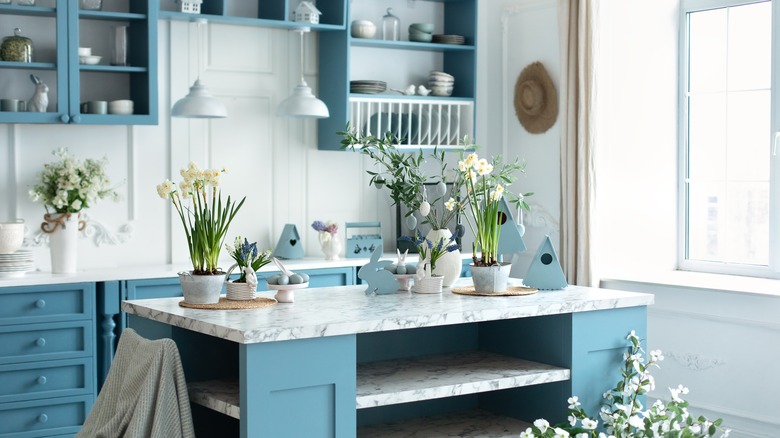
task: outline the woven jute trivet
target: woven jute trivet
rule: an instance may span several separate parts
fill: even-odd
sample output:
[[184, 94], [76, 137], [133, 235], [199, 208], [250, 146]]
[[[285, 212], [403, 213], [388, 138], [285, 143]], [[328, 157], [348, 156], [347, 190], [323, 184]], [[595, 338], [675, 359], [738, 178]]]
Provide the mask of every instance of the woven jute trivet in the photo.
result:
[[518, 296], [529, 295], [537, 293], [539, 289], [522, 286], [508, 286], [506, 292], [494, 293], [488, 293], [476, 292], [474, 286], [468, 286], [466, 287], [462, 287], [452, 288], [451, 291], [456, 294], [480, 296]]
[[199, 309], [230, 310], [238, 310], [255, 309], [267, 307], [277, 303], [276, 299], [259, 297], [251, 300], [229, 300], [224, 297], [220, 297], [219, 302], [210, 304], [195, 304], [187, 303], [183, 300], [178, 303], [180, 307]]

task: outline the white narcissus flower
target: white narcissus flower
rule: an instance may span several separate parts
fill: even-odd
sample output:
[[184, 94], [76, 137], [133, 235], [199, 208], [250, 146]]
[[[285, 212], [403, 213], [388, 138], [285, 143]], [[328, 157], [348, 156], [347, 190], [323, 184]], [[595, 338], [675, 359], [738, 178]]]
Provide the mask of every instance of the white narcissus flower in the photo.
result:
[[164, 199], [167, 199], [170, 195], [173, 189], [173, 183], [169, 180], [166, 179], [165, 181], [157, 186], [157, 191], [159, 196]]
[[179, 188], [181, 192], [181, 196], [185, 198], [188, 198], [192, 196], [193, 192], [193, 187], [191, 183], [184, 181], [183, 181], [179, 184]]
[[448, 201], [444, 203], [445, 208], [449, 211], [453, 211], [453, 209], [457, 206], [457, 202], [454, 198], [450, 197]]
[[458, 164], [458, 168], [461, 172], [465, 172], [467, 169], [467, 165], [466, 167], [465, 161], [459, 161]]
[[573, 396], [569, 398], [568, 399], [567, 401], [569, 404], [568, 408], [570, 409], [574, 409], [577, 407], [581, 406], [581, 404], [578, 400], [578, 398], [577, 396]]
[[469, 168], [473, 167], [478, 160], [478, 156], [476, 153], [472, 153], [467, 156], [465, 161], [464, 162], [465, 168]]
[[538, 419], [532, 424], [539, 429], [541, 433], [544, 433], [548, 430], [549, 426], [549, 422], [547, 420], [543, 419]]
[[584, 418], [582, 421], [582, 426], [584, 429], [591, 430], [595, 429], [597, 426], [598, 422], [589, 418]]

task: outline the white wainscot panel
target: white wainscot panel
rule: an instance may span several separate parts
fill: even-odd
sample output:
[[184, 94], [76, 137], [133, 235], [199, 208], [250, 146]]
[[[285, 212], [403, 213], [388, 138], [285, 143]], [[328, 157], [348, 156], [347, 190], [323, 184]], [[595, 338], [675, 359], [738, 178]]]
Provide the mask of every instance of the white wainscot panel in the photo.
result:
[[208, 70], [238, 72], [244, 72], [268, 74], [273, 73], [274, 60], [273, 53], [274, 30], [267, 28], [210, 24], [209, 32]]

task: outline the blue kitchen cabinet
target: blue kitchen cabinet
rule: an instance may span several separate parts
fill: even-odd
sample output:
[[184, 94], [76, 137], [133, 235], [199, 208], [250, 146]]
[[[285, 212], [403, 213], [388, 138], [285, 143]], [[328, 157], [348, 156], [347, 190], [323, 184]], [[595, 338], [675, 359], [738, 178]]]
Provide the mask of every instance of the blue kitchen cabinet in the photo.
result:
[[[25, 36], [33, 36], [33, 63], [25, 63], [0, 61], [0, 67], [4, 80], [0, 88], [0, 98], [29, 99], [34, 87], [30, 80], [31, 73], [37, 76], [49, 87], [49, 103], [47, 112], [0, 112], [0, 123], [110, 124], [158, 124], [157, 83], [157, 22], [159, 10], [158, 0], [143, 0], [121, 3], [128, 6], [126, 10], [114, 10], [120, 2], [104, 2], [104, 10], [94, 11], [80, 10], [78, 1], [54, 0], [54, 7], [36, 6], [0, 5], [0, 28], [11, 30], [15, 27], [21, 27]], [[82, 112], [81, 103], [96, 100], [106, 101], [121, 100], [132, 100], [134, 104], [133, 114], [86, 114]], [[113, 33], [116, 26], [127, 26], [127, 65], [111, 65], [114, 38]], [[80, 64], [78, 50], [80, 46], [93, 48], [93, 55], [103, 56], [97, 65]]]
[[33, 437], [75, 434], [83, 423], [96, 398], [95, 351], [95, 283], [76, 283], [70, 284], [0, 288], [0, 382], [0, 437]]

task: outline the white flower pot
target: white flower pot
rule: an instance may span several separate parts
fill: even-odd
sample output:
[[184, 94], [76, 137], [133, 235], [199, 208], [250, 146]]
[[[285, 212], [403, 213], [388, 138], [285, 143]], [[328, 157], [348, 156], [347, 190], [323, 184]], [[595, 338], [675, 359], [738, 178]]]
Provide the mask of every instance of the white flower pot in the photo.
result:
[[42, 225], [42, 229], [49, 234], [49, 242], [51, 258], [52, 272], [56, 274], [76, 273], [77, 269], [78, 249], [78, 232], [85, 227], [84, 221], [79, 221], [78, 214], [46, 214], [45, 221]]
[[[455, 282], [461, 276], [462, 264], [461, 254], [459, 250], [455, 250], [444, 254], [437, 259], [436, 263], [436, 267], [433, 271], [433, 274], [443, 276], [443, 280], [442, 287], [451, 287]], [[443, 238], [446, 242], [453, 236], [449, 229], [441, 229], [437, 230], [430, 230], [425, 237], [435, 245]]]
[[480, 266], [470, 265], [470, 268], [475, 291], [481, 293], [500, 293], [505, 292], [507, 288], [508, 280], [511, 269], [511, 263], [503, 263], [499, 266]]
[[444, 277], [440, 276], [434, 276], [432, 277], [427, 277], [415, 282], [414, 289], [414, 293], [425, 294], [436, 294], [442, 292], [442, 286]]
[[227, 274], [225, 273], [214, 275], [195, 275], [190, 271], [178, 273], [185, 302], [191, 304], [211, 304], [219, 302], [220, 294]]
[[327, 232], [320, 232], [320, 238], [321, 248], [324, 254], [326, 260], [339, 260], [339, 255], [342, 249], [342, 245], [337, 233], [332, 235]]

